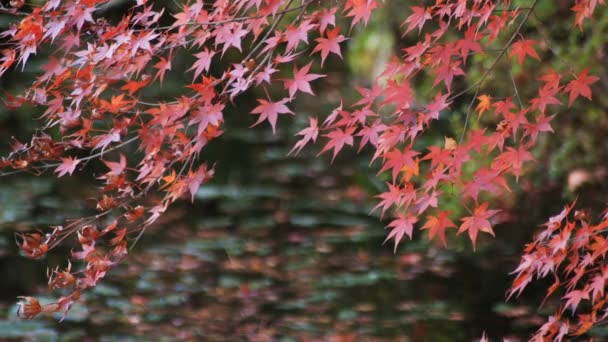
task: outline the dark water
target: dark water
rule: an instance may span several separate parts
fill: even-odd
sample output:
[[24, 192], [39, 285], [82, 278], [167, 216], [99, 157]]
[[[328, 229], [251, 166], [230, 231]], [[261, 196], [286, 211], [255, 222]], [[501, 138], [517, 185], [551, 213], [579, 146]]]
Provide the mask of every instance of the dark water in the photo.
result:
[[[288, 143], [271, 137], [263, 143], [266, 131], [237, 131], [211, 153], [209, 157], [218, 159], [218, 179], [201, 189], [194, 203], [180, 202], [146, 233], [123, 265], [112, 270], [101, 285], [84, 295], [83, 303], [75, 306], [65, 321], [60, 323], [54, 317], [41, 317], [29, 322], [15, 319], [15, 296], [37, 294], [50, 301], [44, 278], [46, 265], [64, 264], [68, 249], [60, 250], [43, 260], [33, 261], [18, 257], [12, 235], [14, 231], [42, 228], [86, 209], [87, 203], [79, 199], [92, 196], [94, 189], [80, 184], [91, 180], [18, 177], [0, 184], [2, 235], [0, 242], [0, 265], [2, 269], [0, 339], [62, 341], [101, 340], [260, 340], [298, 341], [317, 340], [348, 341], [365, 340], [442, 341], [469, 341], [480, 337], [485, 330], [491, 336], [526, 338], [543, 319], [532, 302], [515, 301], [504, 303], [504, 294], [511, 279], [507, 274], [517, 260], [512, 249], [490, 240], [483, 240], [475, 254], [465, 240], [454, 240], [448, 250], [421, 237], [423, 233], [416, 231], [414, 241], [406, 241], [394, 255], [392, 246], [382, 244], [386, 234], [378, 214], [368, 215], [373, 205], [371, 194], [378, 186], [376, 176], [367, 169], [364, 158], [346, 154], [333, 165], [311, 156], [287, 158]], [[230, 158], [238, 151], [240, 158]]]

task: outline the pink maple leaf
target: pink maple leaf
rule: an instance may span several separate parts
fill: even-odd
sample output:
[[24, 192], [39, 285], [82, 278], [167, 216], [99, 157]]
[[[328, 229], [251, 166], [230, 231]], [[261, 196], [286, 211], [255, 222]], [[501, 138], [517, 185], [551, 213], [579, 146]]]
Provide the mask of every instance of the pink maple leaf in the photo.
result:
[[294, 66], [294, 75], [293, 79], [284, 80], [285, 86], [289, 91], [290, 98], [293, 98], [295, 94], [298, 90], [309, 94], [314, 95], [310, 86], [309, 82], [315, 80], [319, 78], [325, 77], [325, 75], [315, 74], [310, 74], [308, 73], [313, 62], [311, 62], [300, 69]]
[[266, 120], [269, 122], [272, 128], [273, 134], [275, 133], [275, 129], [278, 116], [278, 114], [295, 114], [285, 105], [290, 99], [285, 98], [277, 102], [272, 102], [262, 99], [258, 99], [259, 105], [251, 111], [252, 114], [259, 114], [260, 116], [257, 121], [252, 127], [257, 125]]
[[318, 119], [316, 118], [309, 117], [309, 126], [296, 134], [303, 137], [297, 142], [289, 153], [290, 155], [295, 149], [297, 155], [301, 150], [308, 142], [312, 140], [313, 142], [317, 140], [319, 130], [318, 125]]
[[386, 228], [393, 228], [385, 240], [384, 243], [390, 239], [394, 239], [394, 252], [396, 253], [397, 248], [404, 235], [407, 235], [411, 240], [413, 232], [413, 225], [419, 220], [414, 215], [410, 214], [406, 216], [405, 214], [399, 214], [398, 218], [389, 223]]
[[72, 157], [69, 157], [65, 158], [61, 158], [62, 161], [60, 165], [55, 169], [55, 173], [59, 174], [56, 176], [61, 177], [67, 174], [70, 175], [74, 172], [76, 167], [79, 163], [81, 160]]
[[342, 58], [341, 52], [339, 44], [347, 39], [343, 35], [339, 35], [339, 27], [333, 28], [335, 29], [327, 30], [326, 37], [321, 37], [314, 40], [318, 43], [313, 50], [312, 54], [320, 51], [321, 57], [321, 66], [323, 66], [325, 60], [330, 52], [335, 54]]

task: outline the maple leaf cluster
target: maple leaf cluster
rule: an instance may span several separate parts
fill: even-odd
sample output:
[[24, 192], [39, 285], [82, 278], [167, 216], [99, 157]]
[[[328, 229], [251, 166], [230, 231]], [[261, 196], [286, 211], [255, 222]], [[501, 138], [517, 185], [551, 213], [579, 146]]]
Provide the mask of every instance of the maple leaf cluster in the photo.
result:
[[[12, 154], [0, 161], [0, 167], [39, 173], [51, 167], [58, 177], [71, 175], [99, 159], [107, 171], [98, 177], [103, 183], [96, 205], [99, 214], [42, 232], [18, 235], [22, 254], [38, 259], [69, 236], [75, 235], [81, 248], [70, 258], [83, 268], [73, 272], [70, 266], [50, 272], [50, 287], [67, 291], [56, 303], [42, 305], [33, 297], [24, 297], [20, 305], [23, 317], [32, 318], [41, 312], [68, 311], [81, 292], [96, 285], [111, 267], [127, 256], [129, 236], [137, 240], [146, 227], [156, 221], [174, 201], [184, 197], [193, 198], [198, 189], [212, 177], [215, 170], [199, 158], [205, 146], [221, 135], [225, 112], [238, 96], [251, 89], [279, 88], [283, 94], [280, 98], [260, 97], [249, 113], [258, 117], [253, 126], [267, 122], [275, 133], [280, 115], [295, 115], [289, 104], [300, 94], [314, 95], [312, 83], [326, 76], [317, 72], [330, 57], [342, 59], [341, 46], [349, 39], [340, 33], [368, 23], [375, 10], [384, 4], [377, 0], [318, 1], [314, 0], [253, 0], [185, 1], [177, 12], [169, 13], [146, 0], [138, 0], [122, 18], [112, 23], [98, 14], [108, 0], [51, 0], [40, 6], [26, 6], [7, 11], [22, 18], [0, 35], [12, 47], [1, 52], [0, 76], [12, 68], [23, 67], [40, 51], [56, 50], [26, 93], [7, 98], [5, 104], [12, 109], [26, 103], [42, 109], [45, 126], [28, 143], [13, 142]], [[433, 3], [410, 6], [402, 23], [404, 34], [416, 40], [397, 53], [370, 87], [356, 87], [361, 99], [352, 104], [341, 104], [321, 121], [313, 116], [290, 152], [298, 152], [321, 137], [325, 142], [319, 154], [332, 153], [332, 162], [346, 146], [372, 150], [371, 162], [378, 168], [378, 176], [386, 180], [387, 191], [378, 194], [380, 214], [391, 213], [387, 240], [393, 240], [395, 252], [405, 236], [412, 238], [417, 227], [446, 246], [448, 228], [468, 236], [475, 249], [480, 232], [493, 235], [499, 209], [492, 209], [490, 199], [508, 193], [534, 159], [532, 152], [541, 133], [552, 132], [551, 123], [559, 106], [571, 106], [581, 98], [592, 99], [591, 86], [600, 79], [584, 70], [562, 72], [540, 68], [536, 69], [537, 93], [525, 102], [519, 97], [515, 80], [510, 94], [489, 94], [485, 86], [499, 63], [516, 64], [521, 68], [542, 61], [547, 49], [523, 29], [540, 0], [531, 0], [529, 7], [517, 7], [520, 2], [505, 0], [438, 0]], [[590, 273], [604, 274], [593, 265], [604, 255], [590, 250], [590, 238], [582, 245], [568, 243], [570, 229], [555, 226], [527, 250], [527, 258], [536, 264], [521, 264], [513, 291], [518, 293], [535, 277], [555, 274], [565, 255], [584, 249]], [[191, 83], [184, 86], [180, 95], [169, 101], [150, 100], [145, 92], [151, 85], [163, 83], [178, 54], [190, 54], [194, 62], [186, 67]], [[459, 110], [462, 101], [468, 101], [460, 135], [446, 138], [443, 146], [421, 146], [420, 139], [436, 121]], [[584, 299], [596, 304], [604, 300], [599, 283], [573, 290], [588, 273], [584, 271], [566, 293], [567, 305], [573, 312]], [[590, 18], [604, 0], [577, 0], [571, 10], [576, 14], [575, 24], [582, 30], [585, 19]], [[492, 61], [477, 79], [467, 73], [474, 54]], [[444, 206], [448, 199], [457, 196], [468, 213], [457, 219]], [[416, 95], [416, 79], [423, 77], [432, 79], [432, 96]], [[539, 337], [561, 330], [571, 334], [570, 328], [558, 328], [559, 313]], [[296, 59], [308, 55], [320, 58], [299, 67]], [[214, 67], [233, 55], [224, 71]], [[135, 143], [138, 151], [126, 154], [123, 149]], [[540, 246], [549, 240], [554, 246], [541, 252]], [[468, 82], [468, 87], [461, 90], [456, 81]], [[593, 313], [584, 322], [598, 323]], [[537, 266], [546, 257], [554, 263]]]
[[[97, 215], [76, 220], [68, 225], [18, 236], [22, 254], [34, 258], [40, 258], [67, 238], [75, 235], [81, 248], [71, 254], [71, 260], [84, 268], [72, 272], [71, 267], [51, 271], [49, 284], [52, 289], [63, 289], [66, 294], [56, 303], [42, 305], [32, 297], [23, 297], [21, 314], [29, 319], [42, 312], [68, 311], [80, 292], [96, 285], [112, 267], [128, 254], [127, 240], [134, 244], [147, 226], [156, 221], [174, 201], [184, 197], [193, 198], [200, 186], [210, 180], [215, 170], [199, 158], [205, 146], [221, 135], [225, 111], [237, 96], [255, 87], [264, 88], [274, 83], [282, 84], [287, 93], [281, 99], [261, 98], [250, 113], [259, 117], [253, 126], [267, 121], [274, 131], [280, 114], [294, 114], [289, 105], [298, 93], [314, 94], [310, 82], [325, 76], [312, 72], [313, 62], [298, 68], [293, 60], [312, 46], [311, 55], [319, 55], [321, 66], [331, 54], [341, 58], [340, 44], [346, 40], [336, 23], [337, 5], [321, 6], [318, 1], [236, 0], [204, 1], [185, 1], [177, 12], [167, 13], [151, 1], [137, 0], [120, 20], [106, 20], [103, 15], [104, 7], [113, 5], [106, 0], [68, 1], [49, 1], [39, 6], [23, 4], [3, 12], [23, 17], [1, 35], [12, 48], [1, 51], [0, 75], [15, 67], [25, 68], [32, 57], [42, 51], [55, 50], [32, 85], [22, 94], [5, 99], [5, 104], [11, 109], [26, 104], [42, 109], [45, 126], [27, 144], [14, 140], [12, 154], [0, 161], [0, 167], [39, 174], [50, 168], [59, 177], [69, 176], [99, 159], [107, 171], [97, 177], [103, 184], [96, 202]], [[186, 69], [191, 80], [173, 100], [161, 101], [147, 99], [146, 89], [156, 83], [162, 86], [177, 54], [190, 54], [194, 60]], [[371, 13], [356, 2], [344, 10], [345, 16], [354, 16], [354, 22], [367, 21]], [[219, 72], [211, 67], [232, 54], [228, 68]], [[127, 151], [128, 145], [137, 145], [137, 151]]]
[[599, 223], [593, 224], [589, 212], [580, 210], [573, 211], [574, 203], [565, 207], [559, 214], [552, 217], [542, 225], [543, 229], [537, 234], [533, 241], [526, 246], [519, 265], [514, 271], [516, 277], [509, 292], [509, 296], [518, 295], [535, 279], [552, 278], [553, 282], [547, 291], [545, 300], [561, 292], [561, 298], [564, 302], [537, 332], [533, 339], [541, 341], [550, 340], [561, 340], [568, 335], [582, 335], [596, 325], [605, 324], [608, 319], [608, 297], [605, 291], [608, 279], [608, 267], [605, 262], [608, 251], [608, 240], [605, 234], [608, 227], [608, 211], [603, 213]]

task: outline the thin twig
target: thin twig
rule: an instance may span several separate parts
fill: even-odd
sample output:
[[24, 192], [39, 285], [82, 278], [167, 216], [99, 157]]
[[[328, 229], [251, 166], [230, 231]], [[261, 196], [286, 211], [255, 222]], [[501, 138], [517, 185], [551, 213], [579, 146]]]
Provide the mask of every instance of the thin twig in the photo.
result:
[[[467, 92], [471, 89], [476, 87], [475, 93], [468, 107], [462, 132], [461, 136], [459, 140], [459, 145], [463, 141], [467, 128], [471, 112], [472, 105], [477, 97], [481, 88], [483, 84], [486, 79], [495, 68], [499, 62], [506, 53], [507, 50], [512, 44], [526, 22], [534, 10], [538, 0], [534, 0], [532, 4], [521, 22], [506, 44], [504, 49], [501, 51], [488, 70], [483, 74], [481, 79], [475, 84], [464, 91]], [[463, 91], [455, 96], [448, 100], [449, 101], [463, 93]]]

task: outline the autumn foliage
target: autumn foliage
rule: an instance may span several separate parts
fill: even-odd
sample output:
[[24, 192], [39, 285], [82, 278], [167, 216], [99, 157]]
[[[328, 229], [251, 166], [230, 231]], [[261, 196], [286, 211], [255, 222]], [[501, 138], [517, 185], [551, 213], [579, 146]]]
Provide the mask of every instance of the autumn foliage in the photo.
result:
[[[257, 0], [183, 1], [179, 11], [171, 14], [151, 1], [137, 0], [122, 19], [111, 21], [100, 15], [107, 0], [64, 1], [52, 0], [39, 7], [16, 1], [2, 11], [16, 16], [15, 24], [1, 35], [7, 43], [0, 59], [0, 74], [26, 69], [34, 56], [46, 51], [52, 52], [34, 83], [22, 94], [7, 95], [3, 102], [11, 109], [27, 104], [42, 109], [43, 124], [29, 142], [12, 141], [12, 153], [0, 161], [5, 174], [22, 171], [38, 174], [50, 169], [60, 178], [85, 169], [88, 163], [98, 159], [106, 167], [96, 204], [99, 213], [39, 232], [18, 234], [17, 239], [24, 255], [37, 259], [67, 239], [76, 239], [80, 247], [72, 252], [67, 268], [49, 271], [49, 287], [63, 294], [55, 303], [42, 305], [33, 297], [22, 297], [20, 315], [29, 320], [42, 312], [67, 312], [83, 291], [95, 286], [122, 259], [144, 231], [179, 198], [193, 198], [198, 189], [212, 178], [215, 169], [199, 157], [209, 143], [222, 135], [225, 109], [234, 105], [236, 97], [252, 88], [261, 90], [256, 107], [239, 109], [252, 115], [251, 125], [269, 124], [274, 132], [282, 116], [296, 114], [290, 104], [300, 93], [315, 94], [311, 85], [323, 79], [322, 69], [329, 58], [342, 59], [342, 49], [353, 29], [366, 25], [382, 0], [319, 1], [315, 0]], [[535, 159], [531, 152], [542, 134], [553, 132], [551, 122], [558, 119], [553, 109], [592, 99], [591, 86], [600, 79], [586, 70], [559, 71], [542, 67], [543, 55], [551, 52], [522, 31], [540, 0], [529, 0], [527, 7], [511, 0], [436, 0], [403, 7], [402, 38], [416, 41], [397, 52], [371, 87], [356, 87], [360, 97], [355, 103], [342, 103], [322, 118], [309, 117], [309, 125], [300, 132], [291, 153], [296, 153], [320, 139], [320, 154], [330, 154], [332, 162], [346, 147], [373, 150], [371, 164], [386, 181], [386, 191], [377, 195], [377, 210], [390, 217], [387, 239], [396, 248], [418, 230], [447, 247], [446, 234], [466, 235], [475, 249], [480, 234], [495, 235], [493, 228], [498, 212], [490, 200], [509, 192]], [[604, 265], [608, 242], [602, 234], [608, 224], [607, 214], [595, 225], [588, 212], [574, 211], [570, 206], [550, 220], [526, 248], [509, 296], [518, 295], [533, 280], [550, 276], [555, 281], [546, 296], [562, 292], [564, 304], [540, 329], [535, 338], [560, 340], [566, 336], [582, 334], [595, 325], [605, 321], [608, 297], [604, 291], [608, 270]], [[518, 83], [505, 75], [503, 82], [513, 82], [511, 94], [488, 94], [484, 86], [495, 80], [496, 65], [506, 60], [513, 65], [536, 65], [536, 95], [525, 102], [518, 95]], [[449, 115], [454, 101], [468, 102], [463, 130], [440, 146], [421, 146], [419, 139], [442, 116]], [[143, 89], [162, 85], [167, 74], [173, 72], [178, 54], [191, 56], [181, 96], [165, 101], [148, 100]], [[576, 0], [571, 9], [575, 14], [574, 28], [584, 30], [584, 22], [605, 5], [603, 0]], [[467, 67], [473, 55], [483, 55], [491, 62], [478, 80], [455, 92], [455, 80], [468, 80]], [[457, 218], [441, 204], [456, 195], [469, 214]], [[432, 79], [433, 95], [427, 98], [417, 96], [414, 84], [421, 78]], [[282, 97], [271, 98], [265, 90], [271, 87], [282, 89]], [[138, 153], [121, 152], [129, 145], [135, 145]]]

